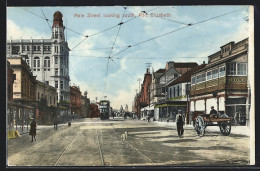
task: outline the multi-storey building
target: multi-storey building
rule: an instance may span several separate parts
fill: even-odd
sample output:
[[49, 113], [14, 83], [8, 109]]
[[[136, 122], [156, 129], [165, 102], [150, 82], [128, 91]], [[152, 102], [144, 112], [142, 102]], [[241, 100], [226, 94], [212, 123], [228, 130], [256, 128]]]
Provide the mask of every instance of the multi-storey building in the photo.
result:
[[168, 102], [167, 109], [165, 107], [164, 110], [169, 110], [168, 111], [171, 116], [169, 117], [175, 118], [176, 114], [177, 114], [178, 110], [181, 110], [183, 114], [187, 115], [186, 116], [186, 122], [189, 123], [189, 100], [190, 102], [189, 96], [190, 90], [191, 74], [205, 67], [206, 65], [207, 64], [203, 64], [193, 68], [186, 72], [184, 74], [168, 84], [167, 88], [168, 96]]
[[237, 112], [237, 120], [241, 125], [245, 125], [249, 118], [250, 100], [250, 88], [248, 84], [248, 38], [236, 43], [232, 42], [220, 47], [220, 51], [208, 57], [208, 63], [206, 67], [192, 74], [191, 79], [191, 99], [190, 97], [191, 102], [190, 106], [191, 111], [201, 111], [209, 114], [211, 106], [214, 106], [217, 111], [221, 113], [225, 113], [232, 118]]
[[158, 71], [152, 73], [152, 79], [150, 87], [150, 103], [153, 107], [159, 100], [161, 100], [164, 98], [161, 96], [162, 92], [162, 85], [160, 83], [160, 79], [159, 79], [162, 74], [167, 70], [165, 69], [161, 69], [157, 70]]
[[54, 87], [46, 84], [37, 80], [36, 79], [37, 84], [36, 95], [36, 101], [40, 102], [40, 101], [44, 99], [46, 103], [47, 106], [52, 107], [50, 106], [57, 107], [58, 97], [57, 89]]
[[81, 114], [81, 92], [79, 87], [75, 86], [71, 86], [70, 89], [70, 102], [71, 114]]
[[[36, 87], [36, 79], [31, 72], [29, 67], [25, 61], [25, 56], [24, 58], [20, 56], [15, 56], [17, 57], [9, 57], [8, 60], [9, 64], [10, 62], [10, 67], [13, 71], [14, 76], [15, 74], [15, 79], [13, 85], [13, 98], [12, 102], [9, 102], [7, 108], [8, 108], [7, 113], [9, 130], [10, 129], [21, 127], [21, 128], [23, 132], [24, 125], [27, 125], [27, 129], [28, 129], [29, 119], [31, 117], [35, 117], [34, 106], [31, 104], [35, 101]], [[11, 90], [11, 87], [7, 88]]]
[[70, 101], [70, 91], [69, 80], [70, 82], [69, 73], [69, 50], [68, 44], [65, 39], [64, 31], [65, 27], [63, 26], [62, 13], [58, 11], [54, 13], [52, 29], [52, 34], [51, 39], [29, 39], [11, 40], [7, 40], [7, 58], [18, 56], [23, 54], [28, 55], [28, 59], [26, 59], [27, 64], [29, 65], [33, 74], [36, 78], [38, 80], [45, 83], [57, 88], [58, 96], [58, 103], [61, 100]]
[[171, 82], [175, 80], [179, 77], [184, 74], [191, 69], [198, 66], [198, 64], [194, 62], [183, 63], [171, 61], [166, 63], [165, 72], [163, 72], [159, 78], [157, 78], [159, 81], [157, 85], [161, 88], [161, 90], [157, 89], [154, 91], [157, 91], [156, 96], [160, 98], [154, 107], [154, 112], [155, 118], [163, 118], [169, 116], [169, 110], [167, 110], [169, 105], [170, 105], [168, 102], [168, 96], [167, 87]]
[[12, 68], [10, 67], [10, 63], [11, 62], [7, 61], [7, 102], [11, 102], [13, 99], [13, 85], [15, 78], [14, 72]]

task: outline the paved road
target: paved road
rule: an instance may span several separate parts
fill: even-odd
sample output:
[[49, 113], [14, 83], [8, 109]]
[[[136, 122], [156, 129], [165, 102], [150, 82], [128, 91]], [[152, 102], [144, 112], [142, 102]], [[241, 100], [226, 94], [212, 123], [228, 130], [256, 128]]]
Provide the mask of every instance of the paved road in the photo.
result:
[[[59, 125], [58, 130], [54, 130], [53, 127], [45, 128], [37, 131], [36, 142], [31, 142], [31, 137], [27, 134], [15, 139], [11, 139], [7, 141], [8, 163], [9, 166], [119, 166], [168, 165], [181, 166], [186, 165], [190, 166], [201, 165], [219, 165], [223, 166], [236, 165], [245, 165], [249, 164], [249, 137], [244, 135], [234, 134], [231, 133], [229, 136], [222, 136], [220, 132], [206, 132], [205, 137], [198, 137], [192, 128], [185, 129], [184, 138], [180, 139], [177, 135], [176, 128], [158, 124], [152, 122], [148, 123], [144, 121], [128, 120], [117, 120], [101, 121], [98, 119], [86, 119], [73, 122], [71, 127], [64, 125]], [[126, 130], [129, 134], [126, 142], [122, 143], [120, 137]]]

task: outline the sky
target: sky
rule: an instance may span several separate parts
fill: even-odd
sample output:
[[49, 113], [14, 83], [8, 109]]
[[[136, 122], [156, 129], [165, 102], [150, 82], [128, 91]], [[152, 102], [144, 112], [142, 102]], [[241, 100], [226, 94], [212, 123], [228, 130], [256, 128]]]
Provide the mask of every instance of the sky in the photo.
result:
[[[196, 62], [200, 65], [204, 61], [208, 64], [208, 56], [220, 50], [220, 46], [228, 43], [232, 41], [237, 42], [249, 37], [249, 23], [247, 19], [249, 15], [249, 6], [105, 6], [93, 7], [95, 6], [81, 7], [7, 7], [7, 40], [12, 39], [51, 38], [51, 30], [53, 15], [56, 11], [60, 11], [63, 15], [63, 23], [65, 26], [65, 35], [70, 49], [69, 64], [69, 72], [71, 80], [70, 85], [74, 85], [79, 86], [82, 93], [86, 90], [91, 101], [104, 99], [104, 96], [111, 101], [111, 106], [115, 109], [119, 109], [122, 104], [123, 108], [127, 104], [131, 111], [136, 92], [139, 88], [138, 77], [143, 81], [144, 76], [147, 67], [146, 63], [151, 63], [150, 71], [154, 71], [165, 67], [167, 61], [184, 62]], [[50, 21], [46, 21], [45, 17]]]

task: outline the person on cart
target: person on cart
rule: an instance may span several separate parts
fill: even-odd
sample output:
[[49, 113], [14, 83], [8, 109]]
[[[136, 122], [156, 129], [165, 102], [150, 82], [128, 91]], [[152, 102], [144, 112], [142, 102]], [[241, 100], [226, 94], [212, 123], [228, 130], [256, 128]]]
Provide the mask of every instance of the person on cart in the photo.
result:
[[210, 117], [211, 118], [215, 117], [216, 116], [218, 112], [214, 109], [214, 106], [211, 106]]

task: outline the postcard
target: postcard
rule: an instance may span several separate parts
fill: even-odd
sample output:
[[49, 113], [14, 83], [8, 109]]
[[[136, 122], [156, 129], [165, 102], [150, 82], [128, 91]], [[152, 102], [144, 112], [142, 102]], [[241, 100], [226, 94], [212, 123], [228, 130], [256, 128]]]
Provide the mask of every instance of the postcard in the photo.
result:
[[171, 6], [33, 6], [7, 7], [7, 29], [6, 46], [7, 90], [6, 151], [7, 167], [36, 167], [55, 166], [113, 167], [120, 166], [135, 167], [144, 166], [148, 167], [159, 166], [185, 167], [200, 166], [250, 166], [255, 164], [255, 158], [254, 43], [254, 6], [238, 5]]

